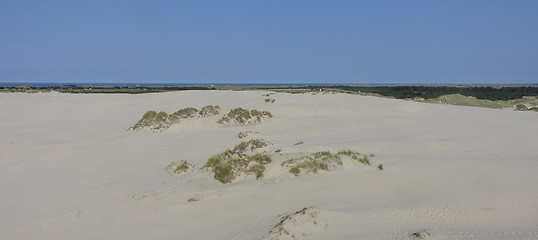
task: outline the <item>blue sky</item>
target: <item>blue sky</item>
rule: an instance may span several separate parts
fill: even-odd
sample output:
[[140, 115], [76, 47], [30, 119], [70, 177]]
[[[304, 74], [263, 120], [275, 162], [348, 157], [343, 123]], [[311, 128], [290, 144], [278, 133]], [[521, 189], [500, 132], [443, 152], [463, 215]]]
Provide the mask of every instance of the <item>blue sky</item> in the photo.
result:
[[2, 0], [0, 6], [0, 82], [117, 82], [144, 83], [157, 82], [180, 83], [351, 83], [355, 84], [414, 83], [436, 84], [495, 83], [538, 83], [538, 0], [496, 1], [460, 1], [402, 0], [384, 1], [235, 1], [231, 0], [209, 1], [74, 1], [48, 1]]

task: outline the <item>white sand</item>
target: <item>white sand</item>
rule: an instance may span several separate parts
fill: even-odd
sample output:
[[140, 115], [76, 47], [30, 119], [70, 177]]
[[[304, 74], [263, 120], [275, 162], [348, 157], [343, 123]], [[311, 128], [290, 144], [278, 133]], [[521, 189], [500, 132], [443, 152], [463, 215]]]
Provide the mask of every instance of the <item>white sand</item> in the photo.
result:
[[[140, 95], [0, 94], [0, 239], [270, 239], [276, 237], [289, 240], [291, 236], [268, 235], [271, 227], [278, 223], [282, 214], [292, 213], [312, 205], [317, 213], [315, 217], [295, 216], [285, 229], [297, 239], [409, 239], [414, 232], [425, 230], [431, 233], [430, 239], [538, 239], [538, 113], [430, 104], [353, 95], [296, 95], [277, 93], [273, 104], [264, 102], [264, 92], [186, 91]], [[273, 142], [272, 149], [281, 149], [283, 154], [348, 149], [374, 155], [373, 164], [383, 163], [385, 170], [346, 163], [344, 169], [294, 177], [279, 166], [285, 158], [275, 154], [264, 179], [256, 181], [253, 175], [224, 185], [216, 181], [209, 174], [197, 170], [178, 176], [167, 175], [162, 169], [171, 162], [184, 159], [202, 166], [210, 156], [240, 143], [237, 133], [248, 130], [260, 132], [254, 136]], [[218, 118], [185, 121], [163, 133], [144, 131], [126, 131], [148, 110], [172, 112], [185, 107], [202, 107], [209, 104], [222, 106], [224, 112], [236, 107], [271, 111], [275, 116], [270, 122], [247, 127], [223, 127], [214, 123]], [[191, 198], [200, 199], [195, 202], [187, 202]]]

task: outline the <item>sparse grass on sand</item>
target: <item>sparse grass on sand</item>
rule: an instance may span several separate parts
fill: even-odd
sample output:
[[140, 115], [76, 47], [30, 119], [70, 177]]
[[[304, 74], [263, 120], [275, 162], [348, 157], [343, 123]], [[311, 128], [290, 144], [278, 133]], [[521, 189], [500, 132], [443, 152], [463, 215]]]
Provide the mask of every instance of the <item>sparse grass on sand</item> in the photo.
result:
[[198, 112], [199, 111], [195, 108], [189, 107], [187, 108], [181, 109], [172, 114], [178, 118], [191, 118], [195, 117]]
[[151, 130], [164, 131], [174, 124], [179, 123], [181, 118], [192, 118], [198, 115], [198, 117], [206, 117], [220, 114], [219, 113], [221, 107], [217, 106], [209, 105], [204, 107], [199, 111], [195, 108], [190, 107], [179, 110], [171, 114], [167, 114], [166, 112], [160, 112], [150, 111], [146, 112], [143, 116], [134, 126], [129, 128], [129, 130], [137, 130], [141, 129], [146, 128]]
[[[313, 227], [317, 226], [318, 224], [317, 220], [318, 212], [314, 207], [306, 207], [302, 209], [295, 212], [284, 214], [280, 216], [279, 222], [272, 227], [269, 232], [269, 235], [261, 239], [275, 239], [274, 237], [279, 238], [285, 236], [295, 239], [296, 234], [302, 234], [293, 231], [293, 226], [299, 223], [302, 225], [310, 225]], [[327, 226], [322, 226], [319, 223], [319, 227], [325, 227]]]
[[217, 115], [220, 113], [220, 106], [217, 106], [210, 105], [203, 107], [199, 112], [199, 116], [202, 117], [207, 117]]
[[247, 138], [249, 135], [258, 133], [259, 132], [247, 131], [242, 131], [244, 132], [240, 132], [238, 135], [238, 138]]
[[467, 106], [471, 106], [493, 108], [511, 108], [522, 111], [535, 110], [531, 108], [535, 107], [538, 111], [538, 97], [524, 97], [520, 99], [506, 100], [497, 100], [495, 101], [483, 99], [478, 99], [474, 97], [457, 94], [452, 94], [448, 95], [444, 95], [437, 98], [430, 99], [424, 100], [418, 100], [422, 102], [436, 103], [456, 105]]
[[304, 172], [305, 173], [317, 173], [320, 171], [329, 171], [343, 165], [342, 156], [346, 156], [353, 160], [368, 166], [371, 164], [369, 156], [361, 154], [357, 152], [349, 150], [340, 150], [337, 154], [333, 154], [328, 151], [322, 151], [314, 153], [313, 154], [289, 159], [283, 162], [282, 162], [281, 166], [288, 168], [290, 173], [297, 176]]
[[258, 180], [264, 177], [265, 165], [271, 163], [272, 161], [271, 157], [267, 154], [256, 152], [258, 150], [262, 149], [269, 145], [265, 141], [258, 139], [254, 139], [247, 142], [242, 142], [234, 147], [233, 150], [228, 149], [221, 153], [215, 155], [210, 158], [202, 168], [212, 170], [214, 174], [215, 179], [223, 183], [231, 183], [237, 176], [254, 174]]
[[340, 156], [332, 154], [328, 151], [324, 151], [320, 152], [316, 152], [310, 156], [303, 156], [296, 158], [292, 158], [285, 161], [281, 165], [290, 169], [289, 172], [297, 176], [302, 172], [309, 173], [317, 173], [320, 171], [327, 171], [338, 166], [342, 166], [343, 163]]
[[158, 113], [154, 111], [147, 111], [143, 116], [134, 126], [129, 129], [136, 130], [138, 130], [144, 128], [149, 128], [150, 130], [154, 130], [163, 131], [167, 129], [173, 124], [177, 122], [178, 122], [178, 120], [175, 116], [169, 115], [165, 112], [160, 112]]
[[249, 110], [241, 108], [237, 108], [231, 110], [220, 119], [216, 123], [223, 124], [235, 124], [246, 125], [257, 124], [267, 120], [273, 117], [271, 113], [266, 111], [262, 111], [254, 109], [249, 111]]
[[427, 230], [423, 230], [421, 231], [415, 232], [411, 234], [412, 237], [416, 239], [424, 239], [431, 236], [432, 234]]
[[185, 160], [181, 160], [180, 162], [173, 162], [168, 165], [164, 168], [164, 171], [171, 173], [179, 174], [187, 172], [187, 170], [188, 170], [195, 167], [195, 165], [190, 163], [189, 162]]

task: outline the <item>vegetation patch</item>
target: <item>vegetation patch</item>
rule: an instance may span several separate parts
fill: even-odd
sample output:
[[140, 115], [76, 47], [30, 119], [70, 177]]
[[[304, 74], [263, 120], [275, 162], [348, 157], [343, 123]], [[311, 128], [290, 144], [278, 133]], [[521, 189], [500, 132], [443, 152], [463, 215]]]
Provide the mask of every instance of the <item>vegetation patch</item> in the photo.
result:
[[384, 168], [382, 164], [379, 164], [378, 167], [379, 170], [384, 170]]
[[217, 115], [220, 113], [220, 106], [217, 106], [210, 105], [203, 107], [199, 112], [199, 116], [202, 117], [207, 117]]
[[[306, 207], [302, 209], [295, 212], [280, 215], [280, 218], [276, 224], [270, 229], [269, 234], [261, 239], [294, 239], [298, 238], [302, 239], [311, 234], [313, 229], [320, 228], [326, 229], [328, 225], [325, 222], [324, 224], [318, 223], [318, 210], [313, 207]], [[297, 226], [301, 226], [303, 228], [297, 228]]]
[[186, 201], [190, 203], [192, 202], [196, 202], [200, 200], [196, 198], [191, 198]]
[[174, 116], [178, 118], [192, 118], [196, 116], [198, 112], [199, 111], [195, 108], [190, 107], [182, 109], [181, 109], [172, 114]]
[[302, 141], [300, 141], [294, 144], [295, 145], [301, 145], [305, 143]]
[[240, 132], [238, 135], [238, 138], [247, 138], [249, 135], [254, 134], [259, 132], [247, 131], [242, 131], [244, 132]]
[[433, 235], [429, 232], [430, 231], [424, 230], [416, 232], [415, 232], [411, 234], [412, 237], [416, 239], [424, 239]]
[[320, 171], [328, 171], [337, 167], [344, 165], [339, 155], [330, 153], [329, 151], [323, 151], [321, 152], [317, 152], [309, 156], [303, 156], [296, 158], [292, 158], [285, 161], [281, 164], [284, 167], [289, 168], [289, 172], [296, 176], [300, 175], [302, 172], [309, 173], [317, 173]]
[[[368, 155], [364, 155], [354, 151], [348, 150], [342, 150], [338, 152], [337, 155], [342, 155], [350, 157], [353, 160], [368, 166], [370, 165], [370, 159]], [[370, 157], [372, 157], [375, 155], [371, 154]]]
[[235, 146], [232, 150], [228, 149], [221, 153], [215, 155], [210, 158], [202, 168], [207, 169], [212, 171], [215, 179], [223, 183], [231, 183], [237, 176], [254, 174], [257, 180], [263, 178], [265, 169], [265, 165], [271, 163], [272, 161], [271, 157], [266, 154], [258, 152], [263, 150], [269, 144], [262, 140], [256, 139], [247, 142], [243, 142]]
[[[351, 150], [342, 150], [335, 154], [328, 151], [322, 151], [311, 154], [289, 159], [283, 162], [282, 162], [281, 166], [288, 168], [290, 173], [297, 176], [303, 173], [317, 173], [321, 171], [329, 171], [339, 167], [343, 166], [343, 158], [352, 160], [367, 166], [371, 165], [370, 157], [374, 156], [373, 154], [369, 155], [365, 155]], [[381, 164], [378, 167], [381, 171], [383, 167]]]
[[267, 98], [265, 100], [266, 103], [274, 103], [275, 101], [275, 99]]
[[174, 173], [175, 174], [179, 174], [187, 172], [187, 170], [188, 170], [195, 167], [195, 165], [190, 163], [189, 162], [185, 160], [181, 160], [180, 162], [173, 162], [168, 165], [164, 168], [164, 171], [170, 174]]
[[173, 124], [178, 122], [177, 118], [171, 115], [169, 115], [165, 112], [160, 112], [158, 113], [154, 111], [147, 111], [143, 116], [133, 127], [129, 128], [131, 130], [137, 130], [146, 128], [151, 130], [162, 131], [166, 130]]
[[263, 122], [273, 117], [271, 113], [266, 111], [262, 111], [254, 109], [253, 110], [249, 110], [241, 108], [237, 108], [231, 110], [226, 114], [219, 120], [216, 122], [219, 124], [234, 124], [245, 125], [258, 124]]

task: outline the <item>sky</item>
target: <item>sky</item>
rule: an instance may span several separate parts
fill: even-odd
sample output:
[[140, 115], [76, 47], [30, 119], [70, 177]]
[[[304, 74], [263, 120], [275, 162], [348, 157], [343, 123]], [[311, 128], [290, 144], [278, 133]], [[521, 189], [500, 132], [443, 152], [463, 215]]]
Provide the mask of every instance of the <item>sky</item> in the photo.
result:
[[491, 0], [430, 0], [328, 1], [306, 0], [238, 1], [230, 0], [208, 1], [201, 0], [187, 1], [114, 1], [0, 0], [0, 82], [139, 83], [203, 83], [274, 84], [278, 83], [389, 84], [485, 84], [538, 83], [538, 0], [503, 1]]

